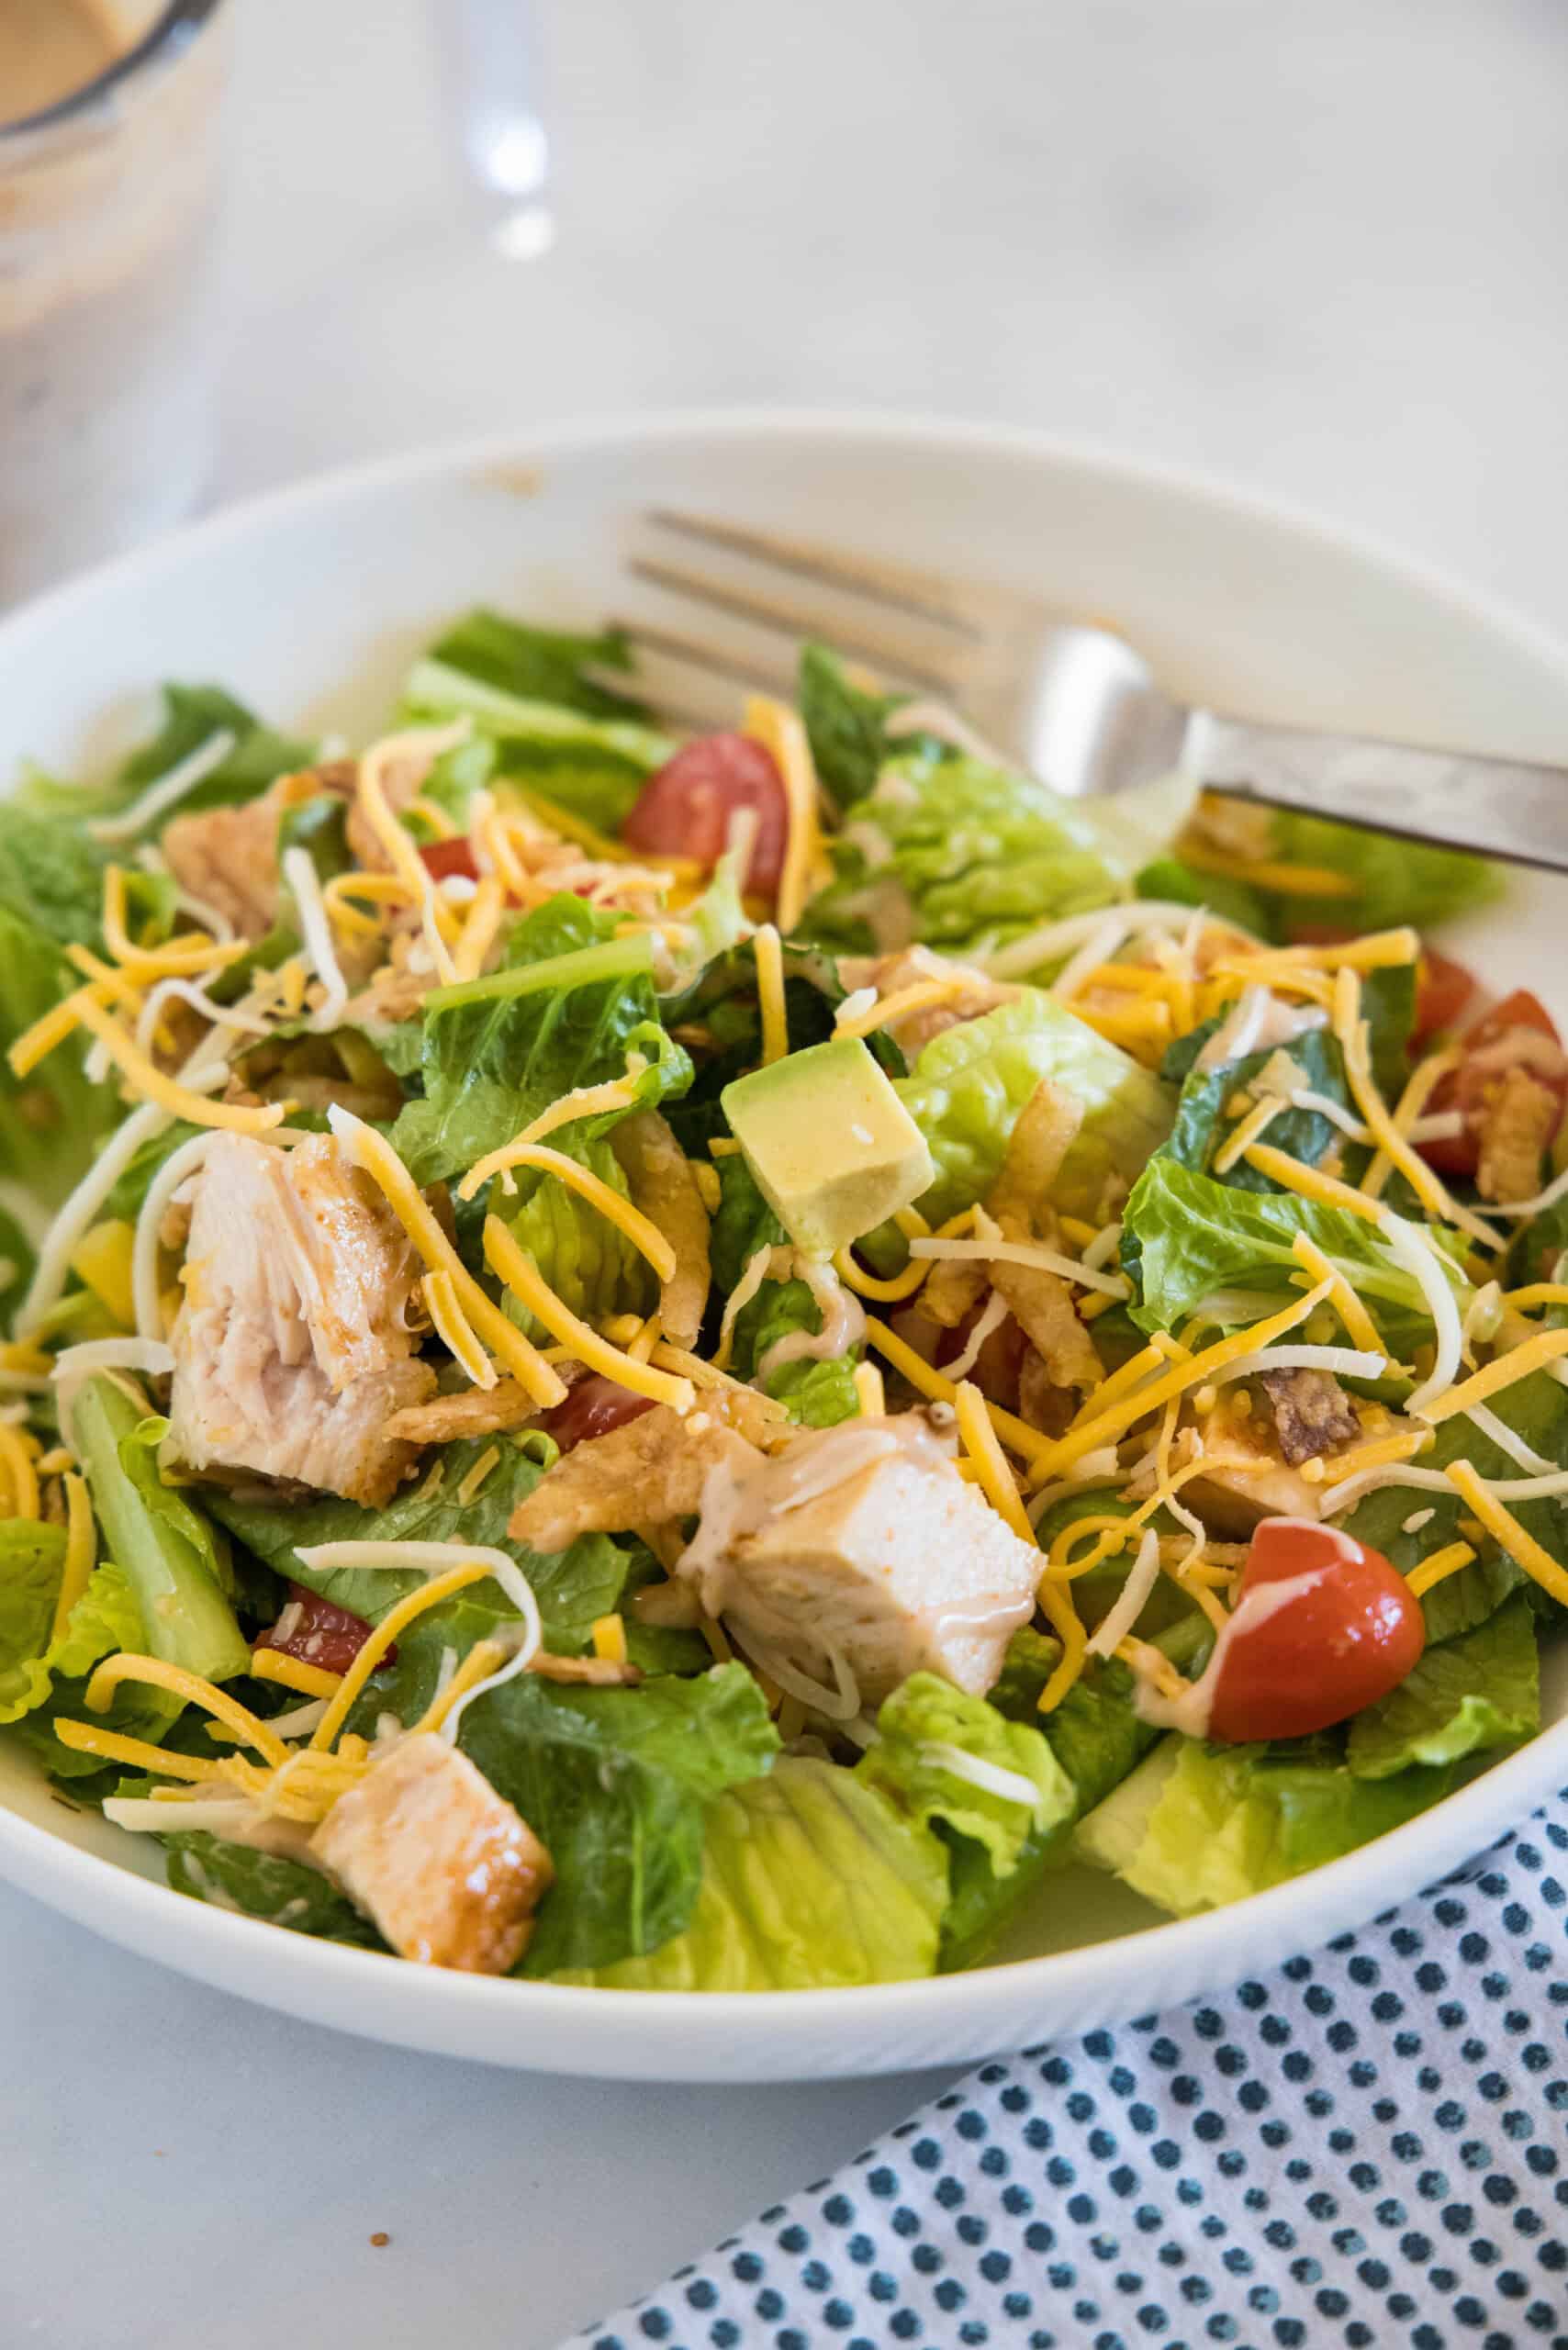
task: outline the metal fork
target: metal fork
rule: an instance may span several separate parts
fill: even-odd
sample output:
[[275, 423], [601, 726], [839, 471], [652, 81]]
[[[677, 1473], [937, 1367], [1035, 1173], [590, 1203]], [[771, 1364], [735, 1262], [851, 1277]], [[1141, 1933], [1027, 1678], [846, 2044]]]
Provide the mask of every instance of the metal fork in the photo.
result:
[[1183, 768], [1209, 787], [1242, 800], [1568, 872], [1568, 769], [1238, 719], [1184, 705], [1164, 691], [1139, 654], [1113, 630], [1072, 620], [1010, 589], [688, 512], [649, 511], [628, 564], [633, 577], [658, 593], [658, 618], [633, 612], [620, 622], [635, 645], [647, 693], [671, 716], [707, 728], [733, 723], [736, 686], [790, 696], [801, 642], [814, 638], [874, 668], [883, 687], [948, 703], [986, 743], [1068, 797], [1115, 793]]

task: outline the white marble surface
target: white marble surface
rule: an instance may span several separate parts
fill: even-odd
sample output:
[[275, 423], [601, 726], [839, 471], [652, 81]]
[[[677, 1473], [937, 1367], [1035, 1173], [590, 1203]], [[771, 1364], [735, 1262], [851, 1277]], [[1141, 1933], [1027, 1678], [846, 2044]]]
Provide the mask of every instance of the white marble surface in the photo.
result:
[[[419, 0], [252, 0], [238, 28], [222, 498], [407, 442], [559, 415], [710, 399], [879, 404], [1022, 420], [1239, 478], [1410, 548], [1568, 629], [1562, 420], [1568, 411], [1568, 14], [1552, 0], [543, 0], [560, 238], [543, 262], [506, 263], [472, 233], [456, 201]], [[913, 2102], [921, 2083], [720, 2093], [576, 2086], [420, 2060], [290, 2023], [182, 1983], [0, 1890], [0, 2202], [12, 2255], [0, 2264], [0, 2341], [62, 2350], [358, 2350], [445, 2338], [469, 2350], [540, 2350], [844, 2154]]]

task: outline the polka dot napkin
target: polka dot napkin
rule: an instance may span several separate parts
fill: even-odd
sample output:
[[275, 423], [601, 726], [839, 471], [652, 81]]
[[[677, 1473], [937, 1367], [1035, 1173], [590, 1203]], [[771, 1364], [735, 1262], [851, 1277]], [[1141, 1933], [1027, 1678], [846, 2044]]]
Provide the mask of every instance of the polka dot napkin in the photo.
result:
[[1255, 2350], [1568, 2350], [1568, 1790], [1522, 1829], [1444, 1884], [1323, 1950], [1215, 1999], [985, 2065], [872, 2148], [562, 2350], [866, 2350], [920, 2344], [932, 2350], [1194, 2350], [1208, 2343]]

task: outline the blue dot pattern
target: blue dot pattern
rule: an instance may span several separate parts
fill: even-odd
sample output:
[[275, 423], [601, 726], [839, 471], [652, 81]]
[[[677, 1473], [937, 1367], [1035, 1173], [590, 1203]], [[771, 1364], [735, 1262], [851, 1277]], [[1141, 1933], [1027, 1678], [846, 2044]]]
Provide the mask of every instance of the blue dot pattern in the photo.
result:
[[1568, 2350], [1568, 1791], [1476, 1863], [1367, 1928], [1217, 1998], [985, 2065], [828, 2180], [808, 2188], [630, 2308], [573, 2337], [569, 2350]]

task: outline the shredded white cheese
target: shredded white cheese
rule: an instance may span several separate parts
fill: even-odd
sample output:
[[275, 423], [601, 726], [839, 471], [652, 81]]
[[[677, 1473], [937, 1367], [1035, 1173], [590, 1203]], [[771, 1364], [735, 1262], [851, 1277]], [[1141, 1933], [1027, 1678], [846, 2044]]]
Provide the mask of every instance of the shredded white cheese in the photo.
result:
[[114, 816], [91, 822], [86, 828], [93, 838], [105, 845], [132, 839], [166, 809], [174, 804], [221, 765], [235, 746], [237, 738], [230, 730], [221, 728], [148, 787], [128, 808]]

